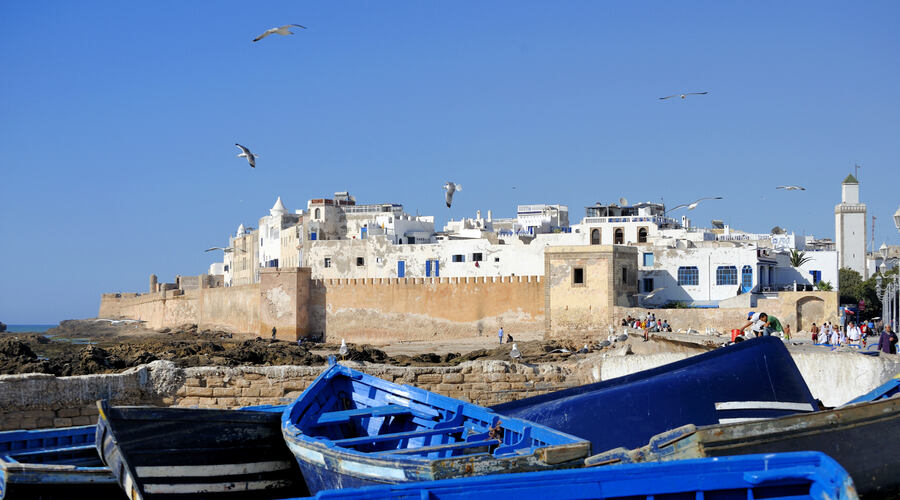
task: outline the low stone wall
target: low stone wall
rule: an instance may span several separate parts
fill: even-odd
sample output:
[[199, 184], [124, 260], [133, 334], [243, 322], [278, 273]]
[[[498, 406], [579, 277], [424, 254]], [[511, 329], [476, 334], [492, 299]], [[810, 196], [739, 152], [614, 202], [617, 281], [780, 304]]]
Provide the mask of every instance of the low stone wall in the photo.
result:
[[[230, 408], [261, 404], [279, 404], [292, 401], [322, 372], [324, 366], [205, 367], [181, 369], [166, 361], [157, 361], [118, 374], [65, 377], [36, 374], [0, 376], [0, 430], [25, 429], [89, 424], [96, 421], [96, 399], [108, 399], [116, 405], [153, 405], [191, 407]], [[511, 363], [497, 360], [468, 362], [452, 367], [400, 367], [372, 364], [346, 363], [352, 367], [393, 382], [411, 385], [481, 405], [488, 406], [571, 387], [622, 376], [680, 360], [689, 356], [684, 353], [662, 353], [649, 355], [591, 356], [576, 362], [536, 364]], [[829, 406], [837, 406], [876, 387], [900, 371], [900, 356], [867, 357], [853, 352], [796, 352], [792, 354], [813, 395]]]

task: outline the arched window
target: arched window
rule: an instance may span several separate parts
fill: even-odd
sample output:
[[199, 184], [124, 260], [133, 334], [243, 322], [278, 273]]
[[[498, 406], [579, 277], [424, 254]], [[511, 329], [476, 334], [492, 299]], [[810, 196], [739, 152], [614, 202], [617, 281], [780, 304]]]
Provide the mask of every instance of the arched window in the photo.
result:
[[614, 244], [624, 244], [624, 229], [622, 228], [615, 228], [614, 233]]
[[642, 227], [638, 229], [638, 243], [646, 243], [647, 241], [648, 232], [647, 228], [643, 227]]
[[687, 267], [679, 267], [677, 273], [678, 285], [699, 285], [699, 272], [697, 267], [693, 266]]
[[321, 214], [320, 209], [321, 208], [316, 208], [315, 210], [314, 217], [315, 219], [319, 219]]
[[753, 271], [751, 266], [746, 265], [742, 267], [742, 287], [744, 291], [749, 291], [753, 286]]
[[594, 228], [596, 229], [592, 229], [591, 234], [591, 239], [590, 243], [593, 245], [599, 245], [601, 241], [601, 234], [600, 229]]
[[737, 270], [735, 266], [718, 266], [716, 272], [716, 285], [737, 285]]

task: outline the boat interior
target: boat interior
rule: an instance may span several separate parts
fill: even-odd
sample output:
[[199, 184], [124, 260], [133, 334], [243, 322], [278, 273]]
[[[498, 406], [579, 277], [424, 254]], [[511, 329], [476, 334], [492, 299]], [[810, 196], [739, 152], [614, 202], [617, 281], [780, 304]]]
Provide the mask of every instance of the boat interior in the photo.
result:
[[303, 433], [331, 447], [338, 447], [369, 454], [431, 459], [489, 454], [498, 457], [532, 454], [537, 448], [580, 441], [576, 438], [517, 419], [505, 419], [487, 409], [415, 388], [390, 383], [378, 378], [344, 369], [332, 372], [316, 391], [307, 391], [310, 398], [302, 407], [302, 413], [292, 421]]
[[91, 425], [68, 428], [14, 431], [0, 433], [0, 462], [11, 464], [29, 464], [62, 465], [80, 467], [105, 467], [95, 447], [95, 432], [96, 426]]

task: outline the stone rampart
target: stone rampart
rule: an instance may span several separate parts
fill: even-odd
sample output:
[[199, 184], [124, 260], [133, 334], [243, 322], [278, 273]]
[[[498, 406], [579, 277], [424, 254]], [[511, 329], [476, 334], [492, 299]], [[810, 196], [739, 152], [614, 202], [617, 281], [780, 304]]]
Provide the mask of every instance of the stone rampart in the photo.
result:
[[544, 318], [544, 287], [540, 276], [501, 276], [503, 277], [326, 279], [313, 281], [310, 296], [310, 318], [312, 331], [325, 333], [327, 339], [336, 341], [342, 338], [359, 343], [405, 340], [426, 340], [439, 336], [443, 338], [473, 337], [486, 332], [495, 332], [501, 325], [515, 331], [542, 331]]
[[[141, 404], [188, 407], [229, 408], [261, 404], [277, 404], [293, 401], [322, 371], [324, 366], [202, 367], [181, 369], [166, 361], [156, 361], [118, 374], [67, 377], [33, 374], [0, 376], [0, 430], [20, 429], [90, 424], [96, 420], [96, 400], [106, 398], [119, 405]], [[347, 362], [347, 365], [393, 382], [411, 385], [486, 406], [625, 375], [684, 359], [687, 353], [662, 353], [653, 355], [591, 356], [577, 362], [526, 364], [492, 360], [473, 361], [450, 367], [401, 367]], [[829, 406], [837, 406], [876, 387], [900, 371], [900, 356], [867, 357], [853, 352], [791, 352], [813, 395]]]

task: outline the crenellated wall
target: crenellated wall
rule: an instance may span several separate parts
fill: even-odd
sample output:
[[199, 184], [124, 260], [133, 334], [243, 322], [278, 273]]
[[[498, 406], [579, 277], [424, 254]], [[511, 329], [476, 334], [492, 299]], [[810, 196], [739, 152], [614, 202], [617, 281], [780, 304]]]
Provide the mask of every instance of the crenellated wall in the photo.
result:
[[159, 292], [141, 295], [103, 294], [98, 317], [141, 319], [150, 328], [176, 327], [187, 324], [197, 324], [200, 329], [215, 329], [251, 335], [269, 336], [274, 325], [278, 338], [292, 340], [309, 335], [361, 343], [365, 342], [431, 339], [439, 335], [444, 338], [470, 337], [494, 332], [502, 325], [515, 331], [541, 331], [544, 320], [544, 285], [540, 276], [518, 276], [466, 278], [399, 278], [310, 280], [308, 268], [262, 269], [260, 284], [231, 287]]

